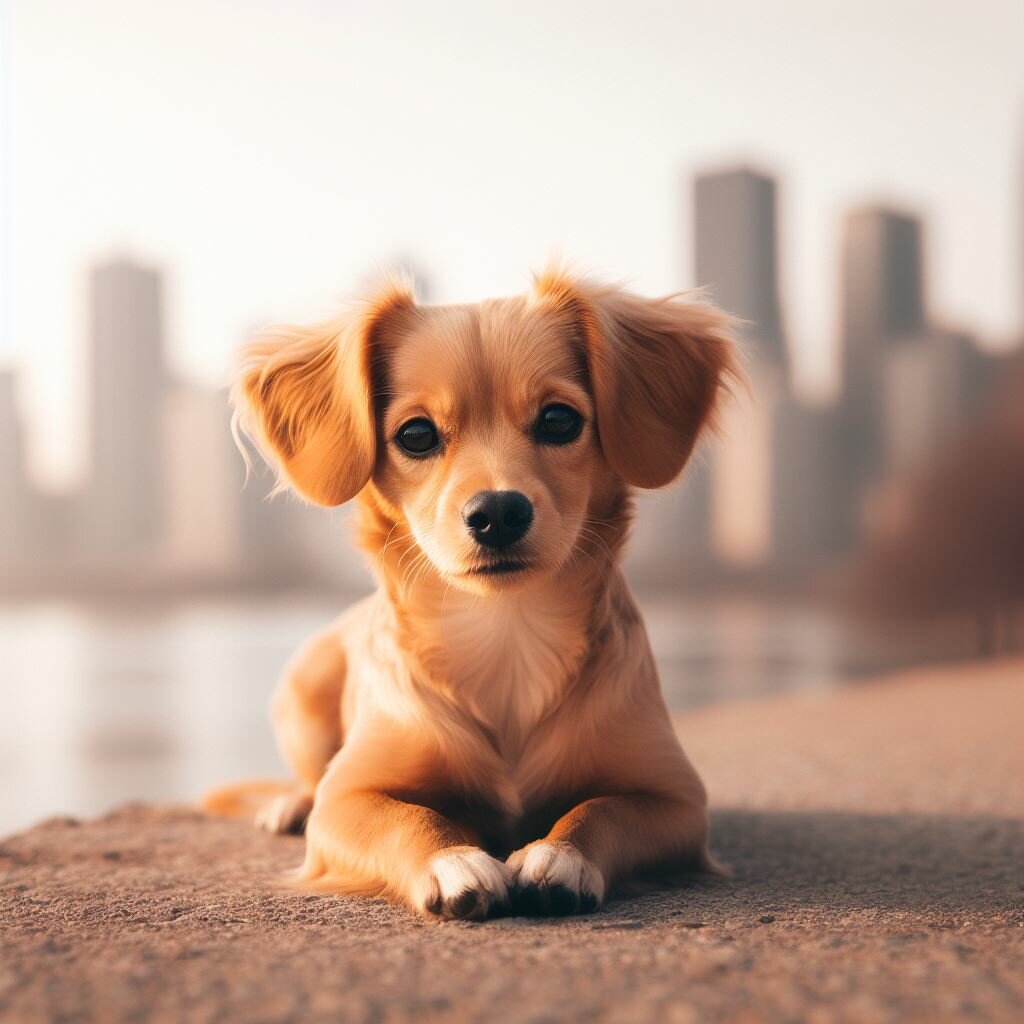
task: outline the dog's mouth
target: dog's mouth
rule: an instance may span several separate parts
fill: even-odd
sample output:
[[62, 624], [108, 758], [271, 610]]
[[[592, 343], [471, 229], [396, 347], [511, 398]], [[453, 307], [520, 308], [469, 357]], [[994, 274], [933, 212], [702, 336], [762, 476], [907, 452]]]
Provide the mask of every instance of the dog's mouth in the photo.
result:
[[465, 575], [478, 576], [507, 576], [526, 571], [531, 568], [530, 562], [514, 560], [501, 560], [473, 567], [467, 571]]

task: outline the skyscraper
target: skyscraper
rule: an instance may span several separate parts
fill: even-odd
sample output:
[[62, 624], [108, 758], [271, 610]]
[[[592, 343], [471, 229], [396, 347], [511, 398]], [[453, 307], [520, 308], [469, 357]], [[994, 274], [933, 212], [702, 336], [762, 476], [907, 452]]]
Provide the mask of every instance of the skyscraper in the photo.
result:
[[626, 565], [639, 583], [677, 584], [681, 574], [705, 575], [716, 556], [735, 568], [749, 568], [767, 557], [770, 511], [763, 457], [770, 448], [769, 408], [788, 371], [778, 293], [776, 238], [776, 187], [773, 179], [742, 166], [698, 175], [693, 186], [696, 285], [708, 288], [714, 303], [746, 322], [741, 328], [752, 373], [763, 374], [770, 380], [752, 390], [759, 400], [756, 407], [742, 395], [728, 407], [723, 425], [723, 439], [699, 452], [675, 490], [642, 498], [643, 512], [637, 522]]
[[746, 322], [738, 331], [744, 342], [742, 356], [751, 385], [749, 392], [738, 389], [723, 418], [723, 439], [714, 452], [710, 492], [712, 529], [710, 540], [720, 560], [734, 570], [750, 570], [764, 565], [772, 556], [774, 423], [778, 406], [788, 390], [789, 369], [779, 300], [777, 242], [776, 189], [774, 179], [742, 166], [701, 175], [695, 182], [695, 261], [697, 285], [709, 287], [715, 303]]
[[164, 449], [162, 433], [164, 385], [161, 280], [158, 272], [126, 259], [117, 259], [94, 268], [90, 277], [91, 321], [91, 448], [90, 533], [97, 555], [130, 557], [153, 548], [161, 538], [164, 478]]
[[699, 175], [695, 183], [695, 274], [697, 285], [710, 288], [715, 303], [748, 323], [741, 329], [744, 336], [756, 341], [751, 357], [782, 366], [787, 364], [778, 285], [776, 185], [772, 178], [747, 168], [733, 168]]
[[201, 584], [228, 579], [237, 571], [241, 555], [237, 510], [239, 498], [235, 480], [236, 453], [230, 434], [227, 396], [225, 391], [180, 381], [168, 388], [164, 404], [165, 430], [164, 449], [166, 462], [165, 509], [161, 549], [164, 573], [179, 584]]
[[882, 207], [870, 206], [850, 211], [844, 222], [841, 261], [841, 329], [842, 423], [836, 455], [840, 465], [843, 494], [840, 504], [848, 519], [843, 528], [847, 545], [855, 543], [860, 534], [863, 502], [886, 469], [885, 404], [883, 379], [887, 353], [921, 335], [925, 327], [921, 221], [914, 216]]
[[15, 374], [9, 370], [0, 370], [0, 575], [17, 574], [18, 570], [27, 565], [32, 546], [29, 534], [29, 489], [26, 482], [23, 458], [23, 438], [15, 401]]
[[868, 417], [874, 416], [873, 397], [879, 394], [879, 376], [882, 352], [887, 348], [919, 333], [925, 324], [922, 254], [922, 225], [917, 217], [880, 207], [868, 207], [851, 211], [846, 217], [843, 230], [841, 284], [842, 322], [842, 376], [844, 396]]
[[885, 472], [897, 476], [910, 474], [934, 457], [969, 425], [985, 395], [991, 362], [964, 332], [931, 329], [918, 336], [907, 338], [885, 355], [882, 368], [882, 387]]
[[771, 458], [772, 486], [772, 555], [775, 568], [784, 576], [799, 577], [829, 564], [844, 549], [846, 516], [840, 505], [844, 491], [836, 455], [842, 423], [838, 410], [833, 405], [820, 406], [809, 403], [792, 394], [787, 394], [776, 407]]
[[685, 582], [695, 582], [708, 575], [713, 569], [712, 554], [709, 538], [711, 534], [711, 478], [708, 447], [702, 444], [698, 446], [679, 481], [663, 491], [641, 491], [636, 495], [637, 515], [626, 550], [624, 562], [625, 571], [633, 583], [641, 589], [670, 590]]

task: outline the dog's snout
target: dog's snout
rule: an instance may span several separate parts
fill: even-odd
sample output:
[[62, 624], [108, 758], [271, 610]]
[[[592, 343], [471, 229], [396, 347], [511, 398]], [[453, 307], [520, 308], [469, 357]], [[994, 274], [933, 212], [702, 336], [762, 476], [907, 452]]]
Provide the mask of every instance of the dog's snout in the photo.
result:
[[526, 496], [517, 491], [481, 491], [470, 498], [463, 509], [463, 519], [470, 533], [479, 544], [493, 548], [505, 548], [519, 540], [529, 531], [534, 515], [532, 504]]

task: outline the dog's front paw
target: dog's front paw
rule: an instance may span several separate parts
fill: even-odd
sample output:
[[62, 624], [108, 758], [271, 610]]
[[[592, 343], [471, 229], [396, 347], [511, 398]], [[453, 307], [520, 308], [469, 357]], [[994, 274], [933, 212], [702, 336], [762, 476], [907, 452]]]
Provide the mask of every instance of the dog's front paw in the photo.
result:
[[605, 891], [605, 881], [599, 869], [569, 842], [540, 840], [512, 854], [507, 861], [515, 879], [515, 899], [518, 910], [527, 915], [564, 915], [593, 912], [602, 904]]
[[432, 858], [414, 901], [418, 908], [425, 912], [445, 919], [482, 920], [505, 912], [509, 906], [512, 877], [507, 866], [478, 848], [467, 846], [448, 849]]
[[271, 799], [258, 810], [255, 817], [255, 823], [258, 827], [275, 834], [301, 834], [305, 829], [306, 822], [313, 806], [313, 797], [306, 793], [290, 792], [281, 794]]

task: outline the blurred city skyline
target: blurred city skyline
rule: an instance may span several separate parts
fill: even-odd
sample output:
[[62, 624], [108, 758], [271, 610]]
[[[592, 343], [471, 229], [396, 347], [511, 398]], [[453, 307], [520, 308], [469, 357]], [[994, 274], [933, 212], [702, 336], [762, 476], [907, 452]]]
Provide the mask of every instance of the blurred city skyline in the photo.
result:
[[689, 180], [702, 168], [752, 163], [779, 181], [780, 299], [799, 394], [836, 395], [842, 322], [837, 248], [846, 209], [879, 201], [924, 221], [921, 254], [931, 323], [967, 330], [987, 349], [1006, 349], [1021, 333], [1024, 107], [1024, 10], [1018, 3], [863, 4], [855, 10], [811, 3], [715, 5], [715, 11], [664, 4], [521, 6], [514, 18], [459, 3], [437, 10], [397, 3], [384, 12], [353, 4], [179, 6], [8, 1], [4, 37], [3, 327], [0, 364], [15, 364], [31, 475], [46, 487], [80, 485], [87, 474], [88, 270], [118, 252], [165, 272], [165, 347], [171, 374], [211, 386], [220, 380], [246, 330], [268, 319], [304, 320], [328, 311], [376, 265], [404, 259], [426, 269], [434, 301], [467, 301], [518, 291], [553, 251], [651, 294], [699, 284], [690, 244]]
[[[812, 587], [857, 559], [873, 530], [886, 525], [885, 511], [951, 443], [970, 431], [995, 401], [1004, 366], [1018, 366], [1024, 346], [998, 357], [981, 350], [974, 335], [935, 319], [922, 250], [928, 224], [911, 213], [876, 205], [847, 210], [835, 254], [842, 310], [840, 388], [834, 401], [811, 403], [796, 388], [780, 287], [778, 182], [748, 165], [703, 171], [691, 184], [694, 262], [697, 276], [737, 318], [749, 387], [738, 389], [726, 407], [719, 435], [707, 438], [676, 487], [644, 496], [625, 567], [636, 585], [675, 592], [712, 581], [771, 588]], [[7, 496], [0, 517], [0, 584], [11, 592], [167, 592], [179, 594], [288, 587], [367, 586], [366, 566], [334, 525], [339, 514], [305, 506], [289, 494], [267, 502], [274, 478], [257, 458], [258, 473], [246, 488], [241, 458], [231, 442], [227, 391], [182, 380], [168, 360], [166, 325], [175, 315], [163, 271], [129, 257], [97, 261], [89, 275], [89, 471], [84, 485], [64, 496], [46, 495], [27, 473], [26, 435], [15, 399], [17, 375], [0, 370], [0, 489]]]

